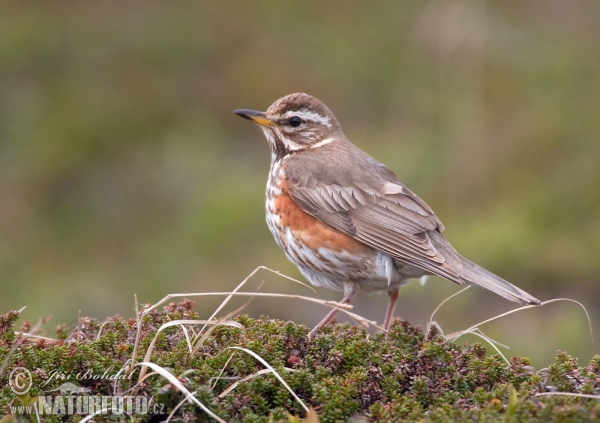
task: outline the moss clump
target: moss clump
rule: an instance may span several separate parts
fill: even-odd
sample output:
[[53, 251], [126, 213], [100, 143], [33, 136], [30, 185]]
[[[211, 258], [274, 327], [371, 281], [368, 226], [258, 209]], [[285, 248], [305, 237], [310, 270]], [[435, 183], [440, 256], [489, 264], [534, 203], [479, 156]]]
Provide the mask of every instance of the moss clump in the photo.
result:
[[[302, 325], [241, 315], [235, 319], [242, 327], [219, 326], [206, 338], [196, 354], [191, 355], [184, 331], [179, 327], [167, 328], [160, 333], [155, 341], [150, 360], [169, 371], [206, 406], [223, 419], [229, 421], [260, 422], [287, 419], [286, 415], [306, 416], [305, 410], [271, 373], [241, 379], [265, 369], [264, 365], [248, 353], [229, 348], [235, 346], [251, 350], [273, 366], [305, 404], [315, 409], [319, 419], [324, 422], [342, 421], [354, 416], [373, 421], [436, 421], [460, 420], [495, 421], [593, 421], [600, 418], [600, 400], [563, 396], [536, 396], [537, 393], [555, 391], [600, 395], [600, 356], [595, 356], [587, 367], [578, 366], [576, 359], [561, 351], [547, 372], [534, 372], [526, 358], [513, 358], [509, 365], [498, 355], [489, 356], [483, 346], [476, 344], [459, 346], [449, 343], [433, 328], [428, 334], [404, 321], [397, 321], [388, 334], [367, 335], [363, 330], [345, 325], [324, 329], [314, 338], [307, 338], [308, 329]], [[140, 367], [121, 373], [122, 378], [112, 378], [132, 357], [138, 329], [136, 320], [117, 316], [102, 322], [84, 318], [67, 339], [65, 326], [57, 328], [58, 341], [22, 341], [14, 330], [17, 313], [0, 316], [0, 363], [7, 362], [0, 378], [0, 410], [27, 400], [14, 394], [10, 388], [8, 378], [11, 369], [21, 366], [31, 370], [33, 383], [28, 399], [45, 394], [67, 381], [89, 389], [93, 395], [135, 394], [153, 398], [163, 413], [170, 413], [184, 398], [181, 392], [157, 374], [137, 384]], [[136, 363], [142, 361], [160, 326], [173, 320], [198, 318], [189, 300], [148, 314], [142, 319]], [[177, 410], [177, 415], [202, 421], [210, 419], [197, 405], [186, 403]], [[135, 416], [136, 420], [163, 421], [167, 415], [148, 415]], [[84, 373], [109, 376], [104, 379], [87, 379], [76, 376]], [[119, 420], [117, 415], [98, 416], [97, 421]], [[237, 386], [223, 397], [219, 395], [237, 381]], [[79, 421], [80, 416], [66, 416], [65, 420]]]

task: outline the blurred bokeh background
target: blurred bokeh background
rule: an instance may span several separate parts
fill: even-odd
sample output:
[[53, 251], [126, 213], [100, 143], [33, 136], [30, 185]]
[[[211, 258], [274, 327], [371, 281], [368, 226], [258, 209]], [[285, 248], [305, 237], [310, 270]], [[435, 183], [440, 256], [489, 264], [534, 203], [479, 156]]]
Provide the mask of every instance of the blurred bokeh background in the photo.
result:
[[[565, 296], [584, 303], [598, 331], [600, 324], [600, 3], [594, 0], [430, 1], [379, 2], [349, 1], [231, 1], [223, 2], [12, 2], [3, 4], [0, 16], [0, 312], [27, 306], [22, 318], [35, 322], [41, 316], [54, 316], [45, 331], [51, 336], [57, 323], [76, 324], [78, 313], [102, 319], [115, 313], [134, 317], [134, 293], [141, 303], [156, 302], [168, 293], [230, 291], [259, 264], [302, 278], [274, 243], [264, 221], [264, 191], [270, 155], [261, 131], [231, 113], [234, 108], [266, 109], [277, 97], [304, 90], [329, 104], [350, 140], [395, 170], [401, 180], [428, 202], [446, 225], [446, 236], [460, 252], [543, 300]], [[584, 314], [574, 303], [556, 303], [506, 317], [482, 327], [485, 333], [512, 347], [506, 354], [529, 356], [539, 368], [549, 364], [557, 349], [564, 349], [586, 361], [600, 349], [591, 343]], [[448, 334], [515, 307], [486, 290], [474, 288], [447, 303], [434, 318]], [[460, 288], [439, 278], [431, 278], [423, 288], [417, 282], [403, 289], [396, 314], [424, 326], [437, 304]], [[246, 312], [314, 325], [327, 309], [292, 300], [256, 299]], [[247, 288], [266, 280], [263, 291], [296, 293], [340, 300], [341, 294], [321, 289], [317, 293], [262, 271]], [[354, 311], [381, 321], [388, 296], [359, 296]], [[199, 311], [208, 317], [219, 301], [214, 298], [196, 300]]]

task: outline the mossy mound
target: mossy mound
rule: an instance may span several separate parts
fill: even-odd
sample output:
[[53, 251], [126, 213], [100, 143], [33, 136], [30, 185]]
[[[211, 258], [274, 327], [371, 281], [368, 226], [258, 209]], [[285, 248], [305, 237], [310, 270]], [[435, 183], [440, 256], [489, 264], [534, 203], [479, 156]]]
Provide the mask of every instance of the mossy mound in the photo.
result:
[[[217, 326], [202, 342], [202, 346], [192, 355], [185, 332], [178, 325], [161, 331], [154, 344], [150, 361], [168, 370], [207, 407], [226, 421], [260, 422], [287, 420], [289, 415], [304, 416], [307, 412], [271, 372], [244, 379], [266, 368], [250, 354], [230, 347], [242, 347], [259, 355], [279, 373], [304, 404], [315, 409], [321, 422], [355, 419], [370, 421], [595, 421], [600, 418], [600, 399], [559, 395], [538, 396], [539, 393], [556, 391], [594, 395], [600, 395], [600, 356], [595, 356], [587, 367], [578, 366], [576, 359], [563, 352], [557, 354], [556, 361], [545, 370], [536, 372], [525, 358], [512, 358], [509, 365], [498, 355], [487, 355], [486, 349], [478, 343], [459, 346], [449, 343], [434, 328], [428, 334], [404, 321], [397, 321], [388, 334], [369, 335], [361, 329], [345, 325], [324, 329], [315, 338], [307, 338], [307, 327], [289, 322], [253, 318], [243, 315], [234, 318], [242, 327]], [[19, 314], [14, 312], [0, 317], [0, 370], [0, 410], [33, 400], [39, 395], [49, 395], [67, 381], [90, 391], [90, 395], [134, 394], [152, 398], [163, 413], [170, 413], [185, 396], [159, 375], [154, 375], [137, 384], [140, 366], [111, 379], [132, 357], [137, 333], [137, 321], [116, 316], [102, 322], [84, 318], [70, 334], [59, 326], [56, 341], [30, 339], [23, 342], [13, 328]], [[142, 361], [158, 329], [166, 322], [182, 319], [198, 319], [189, 300], [148, 314], [142, 320], [136, 362]], [[17, 365], [30, 370], [33, 381], [31, 390], [24, 396], [14, 395], [9, 382], [9, 374]], [[185, 403], [174, 414], [175, 419], [210, 421], [209, 417], [195, 404]], [[136, 421], [164, 421], [168, 414], [128, 416]], [[79, 421], [81, 416], [44, 416], [47, 421]], [[96, 416], [95, 421], [118, 421], [122, 415]], [[221, 393], [238, 381], [236, 388], [220, 398]], [[83, 378], [83, 374], [104, 375], [104, 378]]]

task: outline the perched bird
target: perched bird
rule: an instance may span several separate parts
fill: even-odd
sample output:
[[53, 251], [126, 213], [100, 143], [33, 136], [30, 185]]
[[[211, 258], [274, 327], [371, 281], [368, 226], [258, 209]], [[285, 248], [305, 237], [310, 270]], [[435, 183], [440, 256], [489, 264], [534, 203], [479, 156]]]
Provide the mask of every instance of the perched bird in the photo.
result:
[[[413, 279], [428, 275], [438, 275], [458, 284], [471, 283], [482, 286], [516, 303], [539, 305], [540, 301], [529, 294], [460, 255], [442, 235], [444, 226], [428, 205], [399, 181], [394, 173], [378, 161], [351, 143], [344, 134], [336, 118], [327, 106], [317, 99], [304, 93], [294, 93], [275, 101], [266, 112], [242, 109], [233, 112], [260, 125], [271, 149], [271, 163], [266, 192], [266, 220], [274, 239], [289, 259], [312, 284], [344, 292], [342, 303], [349, 303], [360, 291], [389, 293], [389, 303], [382, 326], [387, 330], [390, 325], [401, 286]], [[332, 321], [338, 310], [333, 309], [313, 330], [313, 334], [321, 327]]]

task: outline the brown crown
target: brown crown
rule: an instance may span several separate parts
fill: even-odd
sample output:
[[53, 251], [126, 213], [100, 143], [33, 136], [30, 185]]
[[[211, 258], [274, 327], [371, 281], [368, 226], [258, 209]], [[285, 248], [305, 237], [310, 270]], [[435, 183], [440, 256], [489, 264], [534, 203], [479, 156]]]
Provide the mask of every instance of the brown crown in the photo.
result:
[[283, 114], [289, 111], [302, 110], [308, 110], [319, 114], [322, 116], [332, 118], [332, 121], [335, 121], [335, 117], [329, 108], [319, 100], [314, 97], [304, 93], [295, 93], [283, 97], [277, 100], [271, 105], [267, 111], [268, 114]]

